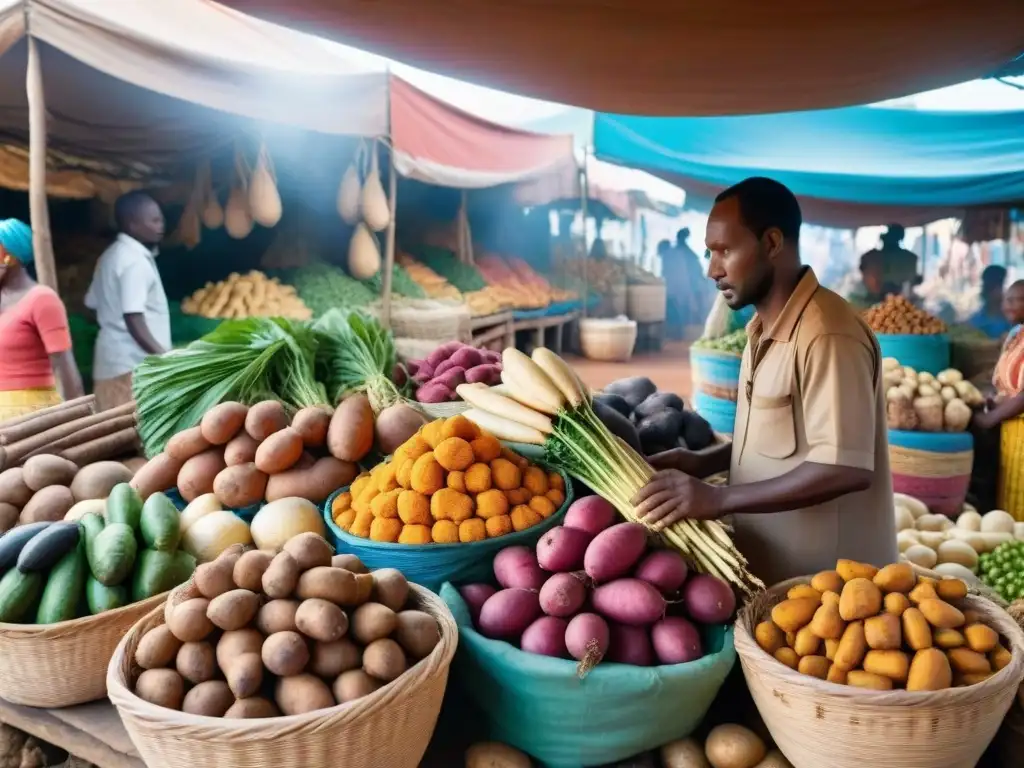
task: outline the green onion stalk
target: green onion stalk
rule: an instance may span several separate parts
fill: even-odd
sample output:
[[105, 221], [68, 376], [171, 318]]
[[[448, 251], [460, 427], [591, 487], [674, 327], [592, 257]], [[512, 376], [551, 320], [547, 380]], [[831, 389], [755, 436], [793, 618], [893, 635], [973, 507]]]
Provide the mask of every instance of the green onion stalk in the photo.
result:
[[349, 312], [333, 309], [323, 315], [314, 325], [314, 330], [321, 340], [317, 355], [317, 366], [321, 379], [327, 383], [327, 391], [335, 403], [354, 393], [365, 393], [375, 414], [400, 400], [402, 396], [398, 386], [391, 380], [397, 361], [397, 355], [392, 334], [375, 319], [360, 312]]

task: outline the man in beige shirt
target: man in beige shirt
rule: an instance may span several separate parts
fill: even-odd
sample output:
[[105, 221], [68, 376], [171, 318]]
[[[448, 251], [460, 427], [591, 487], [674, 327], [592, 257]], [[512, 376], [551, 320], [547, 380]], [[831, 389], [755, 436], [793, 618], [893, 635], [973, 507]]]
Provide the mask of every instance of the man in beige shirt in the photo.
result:
[[[706, 242], [711, 257], [709, 273], [732, 310], [753, 304], [758, 312], [748, 327], [749, 342], [743, 357], [733, 443], [703, 457], [678, 448], [651, 459], [658, 472], [634, 500], [639, 515], [659, 527], [684, 518], [732, 517], [737, 547], [749, 558], [752, 570], [768, 584], [834, 567], [840, 557], [882, 565], [897, 560], [880, 351], [874, 335], [845, 300], [819, 285], [813, 271], [799, 262], [799, 234], [802, 218], [798, 202], [785, 186], [767, 178], [751, 178], [723, 192], [716, 200], [707, 225]], [[698, 479], [729, 469], [729, 486], [712, 486]]]

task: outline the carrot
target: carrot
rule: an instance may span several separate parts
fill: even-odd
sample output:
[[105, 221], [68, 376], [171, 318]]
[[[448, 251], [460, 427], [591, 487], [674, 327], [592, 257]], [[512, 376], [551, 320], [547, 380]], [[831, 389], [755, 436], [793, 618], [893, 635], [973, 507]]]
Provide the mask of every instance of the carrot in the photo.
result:
[[88, 402], [73, 407], [50, 412], [44, 415], [24, 421], [0, 432], [0, 445], [12, 445], [52, 428], [92, 415], [96, 411]]
[[64, 401], [56, 405], [51, 406], [0, 422], [0, 435], [5, 434], [10, 427], [16, 426], [33, 420], [39, 417], [70, 409], [83, 404], [93, 406], [95, 405], [95, 395], [87, 395], [68, 401]]
[[65, 450], [60, 455], [79, 466], [84, 466], [101, 461], [109, 460], [129, 453], [138, 451], [141, 445], [137, 429], [133, 426]]
[[65, 438], [81, 430], [123, 415], [134, 413], [135, 404], [132, 402], [113, 409], [65, 423], [6, 446], [8, 464], [12, 466], [18, 465], [33, 452], [44, 447], [52, 442]]
[[136, 418], [134, 413], [110, 419], [80, 430], [68, 436], [50, 443], [34, 451], [25, 457], [26, 460], [32, 456], [43, 453], [59, 455], [61, 451], [76, 447], [90, 441], [136, 426]]

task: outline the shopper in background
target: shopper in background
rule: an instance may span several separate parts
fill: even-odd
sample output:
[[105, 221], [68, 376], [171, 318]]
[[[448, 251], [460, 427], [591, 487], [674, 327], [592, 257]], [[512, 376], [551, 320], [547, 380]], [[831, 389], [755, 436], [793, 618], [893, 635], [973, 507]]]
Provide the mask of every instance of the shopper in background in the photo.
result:
[[702, 326], [713, 302], [712, 288], [704, 273], [700, 259], [688, 243], [690, 229], [684, 228], [678, 231], [675, 246], [670, 248], [663, 256], [662, 275], [666, 285], [667, 303], [667, 330], [669, 338], [682, 339], [687, 326]]
[[921, 281], [917, 254], [903, 247], [902, 242], [905, 236], [905, 230], [902, 225], [894, 223], [888, 225], [886, 232], [881, 235], [881, 248], [877, 251], [882, 255], [883, 271], [883, 290], [887, 293], [903, 293], [905, 284], [918, 285]]
[[167, 299], [155, 261], [158, 246], [164, 235], [165, 220], [160, 207], [153, 198], [142, 192], [131, 192], [118, 199], [115, 206], [115, 217], [119, 232], [117, 238], [100, 257], [84, 303], [96, 312], [99, 328], [94, 357], [94, 386], [98, 407], [104, 410], [129, 402], [132, 398], [131, 378], [133, 370], [146, 356], [164, 354], [171, 346], [170, 322]]
[[861, 284], [846, 298], [857, 310], [864, 310], [884, 300], [886, 295], [884, 289], [884, 266], [882, 253], [878, 249], [865, 253], [860, 260]]
[[0, 220], [0, 422], [59, 403], [63, 399], [72, 399], [83, 395], [83, 383], [72, 353], [72, 344], [66, 310], [55, 291], [36, 282], [31, 273], [34, 262], [32, 232], [28, 225], [17, 219]]
[[1004, 287], [1007, 276], [1007, 271], [1003, 266], [991, 265], [984, 269], [981, 276], [981, 309], [968, 321], [972, 326], [985, 333], [989, 338], [1000, 339], [1010, 331], [1012, 326], [1004, 309]]

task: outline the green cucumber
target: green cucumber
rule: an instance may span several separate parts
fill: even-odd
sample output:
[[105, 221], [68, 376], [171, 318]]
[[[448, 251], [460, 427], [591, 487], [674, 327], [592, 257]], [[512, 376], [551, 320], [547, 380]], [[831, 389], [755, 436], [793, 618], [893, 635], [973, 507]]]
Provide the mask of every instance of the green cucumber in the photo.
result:
[[121, 583], [131, 574], [137, 553], [137, 545], [134, 530], [125, 523], [109, 523], [96, 537], [87, 553], [91, 572], [94, 578], [105, 586], [115, 586]]
[[31, 611], [43, 588], [44, 575], [38, 572], [24, 573], [13, 567], [0, 580], [0, 622], [22, 623], [26, 616], [31, 616]]
[[132, 602], [137, 602], [167, 591], [187, 581], [195, 570], [196, 562], [192, 556], [182, 550], [172, 554], [155, 550], [144, 549], [140, 551], [132, 585]]
[[50, 571], [36, 615], [36, 624], [52, 624], [76, 618], [88, 573], [88, 567], [84, 544], [82, 541], [65, 555]]
[[176, 551], [181, 537], [180, 524], [180, 515], [177, 509], [171, 501], [165, 494], [158, 492], [150, 496], [143, 505], [140, 522], [140, 532], [145, 545], [152, 549], [172, 553]]
[[89, 613], [93, 615], [125, 606], [130, 602], [128, 586], [124, 584], [112, 587], [105, 586], [89, 575], [86, 582], [85, 590]]
[[17, 561], [17, 569], [23, 572], [43, 572], [55, 567], [62, 558], [77, 547], [80, 536], [80, 529], [76, 522], [56, 522], [31, 538], [20, 552]]
[[128, 483], [121, 483], [114, 486], [109, 495], [106, 502], [105, 517], [107, 524], [114, 523], [122, 523], [131, 527], [134, 531], [138, 530], [143, 506], [142, 500], [138, 493]]

